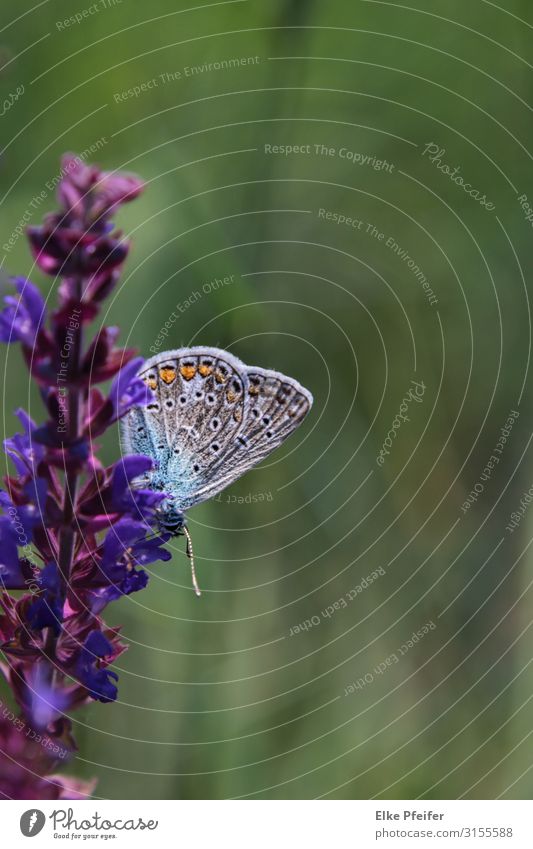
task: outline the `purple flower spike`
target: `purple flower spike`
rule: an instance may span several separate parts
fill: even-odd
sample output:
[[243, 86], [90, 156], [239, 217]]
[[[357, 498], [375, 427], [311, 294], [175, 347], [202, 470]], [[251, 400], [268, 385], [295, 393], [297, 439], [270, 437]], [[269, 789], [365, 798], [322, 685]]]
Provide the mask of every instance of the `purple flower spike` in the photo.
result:
[[[135, 350], [116, 347], [119, 328], [100, 327], [95, 336], [89, 329], [118, 280], [130, 247], [111, 219], [118, 208], [141, 194], [143, 182], [133, 175], [102, 171], [70, 153], [62, 160], [62, 177], [58, 190], [59, 209], [26, 232], [38, 268], [54, 278], [57, 301], [47, 316], [42, 295], [29, 281], [19, 277], [0, 314], [0, 342], [20, 341], [24, 361], [39, 391], [47, 412], [38, 425], [20, 410], [21, 432], [4, 441], [5, 453], [15, 468], [0, 492], [0, 648], [10, 661], [0, 665], [0, 672], [10, 688], [20, 716], [0, 717], [0, 796], [19, 799], [79, 799], [91, 794], [95, 784], [55, 775], [64, 758], [77, 750], [66, 713], [94, 699], [104, 703], [116, 700], [118, 675], [108, 668], [127, 647], [119, 639], [119, 628], [107, 628], [100, 616], [110, 601], [145, 588], [149, 578], [143, 567], [171, 556], [163, 547], [168, 537], [152, 535], [157, 508], [165, 493], [140, 488], [143, 482], [153, 484], [148, 457], [126, 457], [114, 465], [104, 466], [98, 458], [95, 440], [132, 408], [148, 404], [152, 395], [138, 375], [142, 361], [134, 358]], [[99, 385], [109, 380], [113, 381], [107, 397]]]

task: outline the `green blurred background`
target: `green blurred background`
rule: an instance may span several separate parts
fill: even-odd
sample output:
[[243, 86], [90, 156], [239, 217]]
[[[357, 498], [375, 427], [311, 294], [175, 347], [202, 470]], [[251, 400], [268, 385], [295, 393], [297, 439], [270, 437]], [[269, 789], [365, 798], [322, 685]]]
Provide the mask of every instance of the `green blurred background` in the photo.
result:
[[[134, 242], [125, 275], [102, 320], [122, 327], [122, 339], [148, 356], [160, 330], [176, 307], [180, 317], [169, 332], [167, 348], [203, 343], [229, 349], [245, 361], [289, 372], [313, 392], [316, 404], [304, 426], [275, 456], [189, 516], [204, 597], [194, 598], [181, 543], [170, 564], [156, 564], [148, 589], [109, 608], [107, 620], [121, 625], [130, 649], [119, 661], [119, 704], [89, 706], [73, 718], [81, 753], [70, 772], [99, 778], [96, 795], [106, 798], [415, 798], [528, 798], [533, 788], [531, 745], [531, 515], [526, 511], [512, 535], [506, 527], [532, 481], [529, 373], [531, 226], [518, 198], [532, 198], [532, 7], [526, 0], [418, 0], [417, 5], [353, 0], [251, 0], [196, 5], [168, 0], [77, 3], [47, 0], [25, 10], [14, 0], [3, 0], [0, 27], [1, 100], [24, 85], [24, 92], [1, 117], [2, 245], [25, 215], [33, 224], [54, 207], [54, 193], [45, 185], [57, 175], [61, 152], [97, 150], [88, 159], [143, 175], [147, 192], [121, 213], [120, 225]], [[21, 404], [39, 418], [39, 403], [15, 349], [2, 350], [3, 426], [8, 434], [17, 428], [13, 412]], [[54, 287], [34, 269], [23, 237], [1, 252], [4, 291], [8, 273], [27, 274], [53, 297]], [[412, 402], [382, 466], [375, 461], [413, 379], [426, 386], [420, 403]], [[495, 206], [483, 207], [423, 152], [429, 143], [444, 151], [439, 158]], [[481, 478], [512, 410], [519, 414], [494, 470]], [[378, 577], [344, 607], [336, 603], [378, 568]], [[109, 463], [120, 451], [116, 432], [101, 447]], [[400, 647], [429, 622], [435, 625], [402, 653]], [[480, 481], [484, 489], [466, 512], [461, 506]], [[338, 223], [320, 209], [357, 220], [356, 227]], [[303, 145], [298, 153], [274, 152], [268, 145]], [[423, 273], [436, 298], [430, 302], [415, 269]], [[297, 633], [294, 627], [308, 619], [316, 624]], [[82, 22], [63, 23], [80, 11]], [[228, 286], [212, 283], [235, 275]]]

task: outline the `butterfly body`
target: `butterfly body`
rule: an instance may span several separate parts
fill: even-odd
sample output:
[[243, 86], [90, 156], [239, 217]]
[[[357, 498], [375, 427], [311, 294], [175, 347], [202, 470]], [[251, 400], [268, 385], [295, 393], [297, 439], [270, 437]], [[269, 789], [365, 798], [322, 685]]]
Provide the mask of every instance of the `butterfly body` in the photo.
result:
[[272, 370], [247, 366], [230, 353], [213, 347], [190, 347], [158, 354], [145, 362], [139, 374], [154, 395], [148, 405], [131, 410], [122, 422], [122, 441], [125, 452], [146, 455], [154, 460], [155, 468], [144, 484], [167, 495], [158, 513], [161, 527], [174, 534], [186, 533], [185, 511], [219, 493], [267, 456], [297, 428], [312, 406], [313, 396], [294, 379]]

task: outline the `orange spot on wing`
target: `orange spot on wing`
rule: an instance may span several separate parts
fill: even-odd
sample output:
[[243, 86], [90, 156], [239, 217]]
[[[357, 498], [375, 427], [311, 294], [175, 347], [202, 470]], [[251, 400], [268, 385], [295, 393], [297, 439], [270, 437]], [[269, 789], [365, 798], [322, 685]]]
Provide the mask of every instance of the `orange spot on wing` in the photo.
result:
[[176, 378], [177, 374], [175, 369], [171, 368], [161, 368], [159, 373], [162, 381], [166, 384], [172, 383]]
[[215, 373], [215, 378], [217, 382], [222, 384], [226, 383], [227, 379], [227, 377], [219, 370], [218, 369]]
[[204, 365], [200, 365], [198, 369], [199, 372], [202, 377], [205, 378], [212, 374], [213, 370], [214, 369], [210, 366]]
[[155, 390], [157, 386], [157, 380], [154, 378], [145, 378], [144, 381], [147, 386], [152, 390]]
[[196, 367], [191, 365], [185, 365], [180, 368], [180, 373], [184, 380], [189, 381], [195, 376], [196, 372]]

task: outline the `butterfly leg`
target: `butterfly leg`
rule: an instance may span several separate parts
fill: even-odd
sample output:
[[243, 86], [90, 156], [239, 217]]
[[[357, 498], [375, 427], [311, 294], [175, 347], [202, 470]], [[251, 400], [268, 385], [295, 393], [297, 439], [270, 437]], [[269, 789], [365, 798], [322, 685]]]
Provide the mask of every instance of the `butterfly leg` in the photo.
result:
[[198, 597], [202, 595], [198, 585], [195, 568], [192, 544], [192, 539], [189, 531], [187, 527], [184, 525], [182, 529], [187, 541], [186, 546], [186, 554], [190, 561], [192, 581], [195, 593]]

